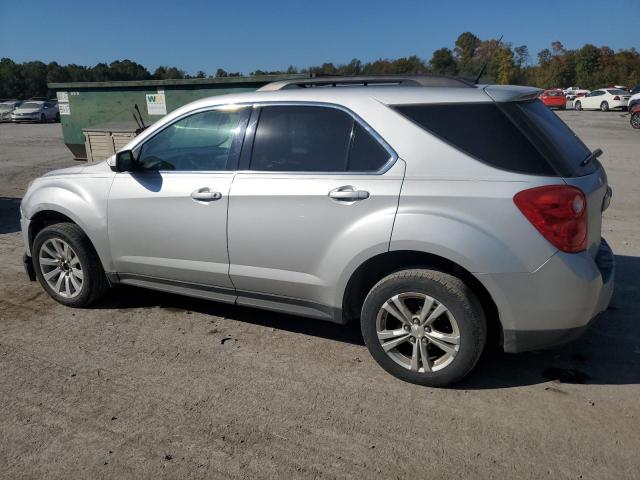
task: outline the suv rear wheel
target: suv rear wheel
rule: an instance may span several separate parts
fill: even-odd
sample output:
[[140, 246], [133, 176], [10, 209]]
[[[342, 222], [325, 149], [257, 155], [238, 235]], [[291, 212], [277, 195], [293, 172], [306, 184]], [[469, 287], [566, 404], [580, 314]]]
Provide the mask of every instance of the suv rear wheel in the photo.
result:
[[432, 270], [413, 269], [396, 272], [384, 278], [373, 287], [364, 301], [361, 316], [362, 333], [367, 347], [378, 364], [388, 372], [400, 379], [408, 382], [435, 387], [445, 386], [460, 380], [472, 370], [482, 353], [486, 340], [486, 324], [482, 307], [473, 292], [459, 279], [451, 275]]
[[60, 303], [73, 307], [83, 307], [87, 306], [102, 296], [109, 287], [100, 261], [88, 237], [77, 225], [69, 223], [60, 223], [46, 227], [38, 233], [34, 241], [32, 250], [34, 267], [39, 282], [51, 297]]

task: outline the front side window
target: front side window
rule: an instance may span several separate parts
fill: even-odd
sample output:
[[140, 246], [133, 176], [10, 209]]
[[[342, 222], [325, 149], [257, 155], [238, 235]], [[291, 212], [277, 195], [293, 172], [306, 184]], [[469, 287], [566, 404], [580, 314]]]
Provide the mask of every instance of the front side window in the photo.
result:
[[249, 116], [249, 109], [242, 109], [233, 111], [213, 110], [197, 113], [181, 119], [177, 121], [158, 133], [142, 145], [137, 161], [139, 170], [203, 171], [220, 171], [229, 169], [234, 141]]
[[347, 113], [335, 108], [312, 106], [271, 106], [262, 108], [254, 139], [250, 169], [256, 171], [316, 172], [377, 171], [390, 159], [390, 154], [357, 122]]

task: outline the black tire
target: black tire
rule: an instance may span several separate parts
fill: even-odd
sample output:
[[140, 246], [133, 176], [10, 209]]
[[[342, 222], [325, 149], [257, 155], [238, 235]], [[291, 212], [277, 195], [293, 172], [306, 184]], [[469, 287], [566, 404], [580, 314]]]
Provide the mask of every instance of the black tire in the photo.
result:
[[609, 111], [609, 106], [608, 102], [604, 101], [605, 102], [602, 102], [600, 106], [600, 110], [603, 112], [605, 112]]
[[630, 122], [631, 126], [635, 129], [640, 129], [640, 112], [635, 112], [631, 114]]
[[[88, 306], [102, 297], [108, 289], [108, 283], [100, 260], [90, 240], [80, 227], [71, 223], [59, 223], [46, 227], [40, 231], [33, 242], [32, 251], [32, 257], [37, 279], [48, 294], [55, 300], [64, 305], [79, 308]], [[82, 286], [78, 295], [73, 298], [64, 298], [53, 289], [44, 278], [43, 266], [40, 265], [40, 254], [43, 244], [51, 239], [59, 239], [67, 243], [73, 250], [77, 254], [83, 274]]]
[[574, 109], [578, 111], [580, 111], [582, 110], [582, 106], [580, 101], [576, 101], [575, 103], [574, 101]]
[[[483, 309], [478, 299], [468, 286], [457, 277], [438, 271], [422, 269], [412, 269], [395, 272], [382, 279], [371, 289], [364, 302], [361, 314], [361, 327], [364, 340], [370, 352], [379, 365], [393, 376], [407, 382], [434, 387], [443, 387], [459, 381], [473, 369], [481, 355], [486, 342], [487, 328]], [[399, 364], [385, 352], [378, 337], [377, 330], [378, 315], [383, 305], [395, 295], [409, 292], [427, 295], [446, 307], [455, 319], [459, 332], [459, 348], [451, 363], [436, 371], [413, 371]]]
[[60, 123], [60, 113], [58, 113], [60, 112], [56, 113], [55, 121], [56, 123]]
[[44, 114], [41, 114], [40, 119], [40, 123], [44, 123], [46, 122], [46, 118]]

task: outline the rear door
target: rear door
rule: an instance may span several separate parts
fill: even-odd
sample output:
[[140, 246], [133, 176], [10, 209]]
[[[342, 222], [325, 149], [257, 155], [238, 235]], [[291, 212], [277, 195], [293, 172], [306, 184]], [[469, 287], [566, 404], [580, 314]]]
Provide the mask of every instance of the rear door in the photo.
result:
[[299, 305], [305, 315], [323, 317], [332, 316], [331, 307], [335, 307], [335, 286], [340, 275], [351, 261], [364, 251], [382, 252], [387, 250], [404, 172], [404, 162], [397, 161], [392, 150], [372, 131], [348, 112], [331, 106], [311, 105], [274, 105], [263, 107], [257, 111], [248, 130], [243, 149], [241, 167], [234, 180], [230, 194], [228, 228], [230, 275], [239, 295], [238, 303], [272, 307], [283, 301]]

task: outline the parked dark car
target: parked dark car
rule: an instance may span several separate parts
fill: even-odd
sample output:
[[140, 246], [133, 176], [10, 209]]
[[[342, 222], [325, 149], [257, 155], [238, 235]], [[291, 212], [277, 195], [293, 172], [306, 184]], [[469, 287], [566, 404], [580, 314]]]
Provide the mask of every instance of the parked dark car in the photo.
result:
[[630, 123], [632, 127], [636, 129], [640, 129], [640, 104], [638, 104], [631, 108], [630, 113]]

